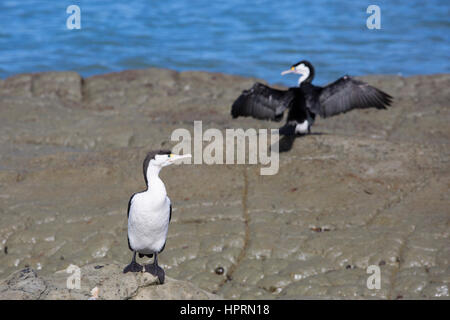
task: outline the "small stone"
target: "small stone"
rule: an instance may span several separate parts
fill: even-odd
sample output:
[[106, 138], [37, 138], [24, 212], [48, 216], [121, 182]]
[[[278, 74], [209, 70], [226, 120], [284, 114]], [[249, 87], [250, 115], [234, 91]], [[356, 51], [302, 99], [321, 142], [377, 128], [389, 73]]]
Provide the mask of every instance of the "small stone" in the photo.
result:
[[224, 272], [224, 268], [222, 267], [218, 267], [215, 269], [215, 273], [218, 275], [222, 275]]

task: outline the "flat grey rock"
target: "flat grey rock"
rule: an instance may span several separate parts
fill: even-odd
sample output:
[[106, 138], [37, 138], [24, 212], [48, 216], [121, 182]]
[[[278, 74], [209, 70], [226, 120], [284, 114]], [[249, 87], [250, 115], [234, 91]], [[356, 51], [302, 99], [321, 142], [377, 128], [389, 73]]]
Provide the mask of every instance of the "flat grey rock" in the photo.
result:
[[199, 300], [208, 299], [221, 299], [221, 297], [205, 291], [188, 282], [167, 278], [164, 284], [160, 285], [157, 278], [147, 273], [122, 273], [123, 266], [116, 263], [97, 263], [84, 266], [80, 269], [79, 289], [71, 279], [74, 274], [72, 270], [62, 270], [45, 277], [38, 276], [33, 269], [27, 268], [14, 273], [0, 283], [0, 299], [37, 300], [119, 300], [129, 299], [138, 300], [144, 299], [151, 300], [195, 299]]
[[[388, 111], [357, 110], [329, 119], [317, 119], [311, 135], [296, 140], [291, 151], [280, 155], [279, 173], [273, 176], [260, 176], [259, 165], [189, 165], [168, 167], [161, 174], [174, 207], [166, 248], [158, 259], [169, 278], [187, 281], [199, 288], [232, 299], [291, 299], [308, 298], [367, 299], [449, 298], [450, 261], [449, 230], [450, 140], [450, 74], [412, 77], [370, 76], [361, 78], [395, 97], [393, 105]], [[231, 120], [230, 106], [243, 89], [250, 88], [256, 79], [206, 72], [181, 72], [153, 68], [100, 75], [82, 79], [74, 72], [57, 72], [17, 75], [0, 82], [0, 276], [4, 278], [30, 265], [40, 276], [29, 275], [23, 279], [16, 273], [8, 294], [35, 299], [42, 294], [42, 281], [73, 264], [79, 266], [116, 261], [124, 267], [131, 258], [126, 239], [126, 209], [130, 195], [143, 189], [142, 162], [147, 150], [173, 147], [176, 143], [169, 140], [174, 129], [183, 128], [193, 132], [194, 120], [203, 120], [203, 129], [252, 128], [278, 128], [281, 124], [246, 118]], [[100, 290], [104, 298], [124, 299], [146, 279], [135, 277], [128, 285], [117, 278], [121, 290]], [[381, 290], [367, 289], [368, 265], [378, 265], [381, 270]], [[89, 271], [82, 293], [60, 291], [59, 297], [88, 298], [96, 279]], [[139, 295], [134, 297], [166, 297], [165, 290]], [[178, 286], [174, 280], [166, 285]]]

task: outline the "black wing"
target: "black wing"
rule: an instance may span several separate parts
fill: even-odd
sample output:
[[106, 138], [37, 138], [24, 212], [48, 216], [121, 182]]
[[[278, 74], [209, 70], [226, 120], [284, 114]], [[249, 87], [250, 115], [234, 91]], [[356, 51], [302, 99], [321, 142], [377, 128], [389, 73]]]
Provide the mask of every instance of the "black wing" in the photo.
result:
[[345, 76], [330, 84], [323, 88], [319, 97], [319, 110], [312, 110], [314, 111], [318, 111], [321, 117], [328, 117], [347, 112], [356, 108], [369, 108], [373, 107], [379, 109], [384, 109], [391, 104], [393, 98], [386, 93], [361, 81], [355, 80], [348, 76]]
[[130, 209], [133, 197], [137, 194], [135, 192], [130, 198], [128, 203], [127, 214], [127, 220], [129, 217]]
[[240, 116], [248, 117], [249, 116], [259, 119], [268, 119], [278, 121], [282, 119], [284, 111], [289, 108], [294, 97], [294, 92], [290, 90], [286, 91], [271, 88], [261, 83], [255, 83], [251, 89], [243, 91], [241, 95], [236, 99], [232, 106], [231, 114], [234, 119]]
[[[172, 211], [172, 206], [170, 203], [170, 209], [169, 218], [169, 222], [171, 221]], [[166, 241], [163, 246], [159, 252], [157, 253], [160, 253], [165, 249]]]
[[[133, 194], [130, 198], [128, 203], [127, 216], [127, 220], [129, 217], [130, 209], [132, 200], [135, 194]], [[131, 251], [135, 251], [131, 248], [129, 239], [128, 234], [128, 232], [127, 234], [128, 246]]]

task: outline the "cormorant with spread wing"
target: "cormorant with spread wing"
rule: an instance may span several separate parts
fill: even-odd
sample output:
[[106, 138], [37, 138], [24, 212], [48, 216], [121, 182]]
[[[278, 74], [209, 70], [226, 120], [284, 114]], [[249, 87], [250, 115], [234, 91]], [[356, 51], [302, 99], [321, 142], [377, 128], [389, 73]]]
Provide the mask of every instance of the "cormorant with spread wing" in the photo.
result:
[[280, 151], [289, 151], [296, 136], [310, 133], [310, 128], [314, 121], [317, 114], [325, 118], [356, 109], [373, 108], [384, 109], [391, 104], [393, 98], [386, 93], [364, 82], [353, 79], [347, 75], [324, 87], [316, 86], [311, 83], [314, 77], [314, 68], [310, 62], [303, 60], [291, 66], [289, 70], [283, 71], [281, 75], [292, 73], [301, 75], [298, 81], [298, 87], [292, 87], [287, 90], [278, 90], [260, 83], [255, 83], [251, 89], [243, 91], [233, 104], [231, 112], [233, 118], [250, 116], [259, 119], [266, 119], [276, 121], [282, 121], [284, 110], [289, 109], [286, 124], [280, 128], [280, 134], [285, 136], [283, 144], [280, 140]]

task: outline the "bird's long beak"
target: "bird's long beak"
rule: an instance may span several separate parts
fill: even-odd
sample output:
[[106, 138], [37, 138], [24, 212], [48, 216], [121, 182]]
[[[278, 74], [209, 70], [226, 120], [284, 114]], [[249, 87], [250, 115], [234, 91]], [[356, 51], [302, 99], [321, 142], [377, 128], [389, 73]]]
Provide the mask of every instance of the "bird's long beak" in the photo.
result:
[[170, 158], [170, 162], [174, 162], [178, 160], [189, 158], [193, 157], [190, 155], [192, 154], [179, 155], [171, 154], [169, 160]]
[[291, 69], [283, 71], [282, 73], [281, 71], [281, 75], [287, 75], [285, 74], [295, 73], [295, 68], [293, 67], [291, 67]]

